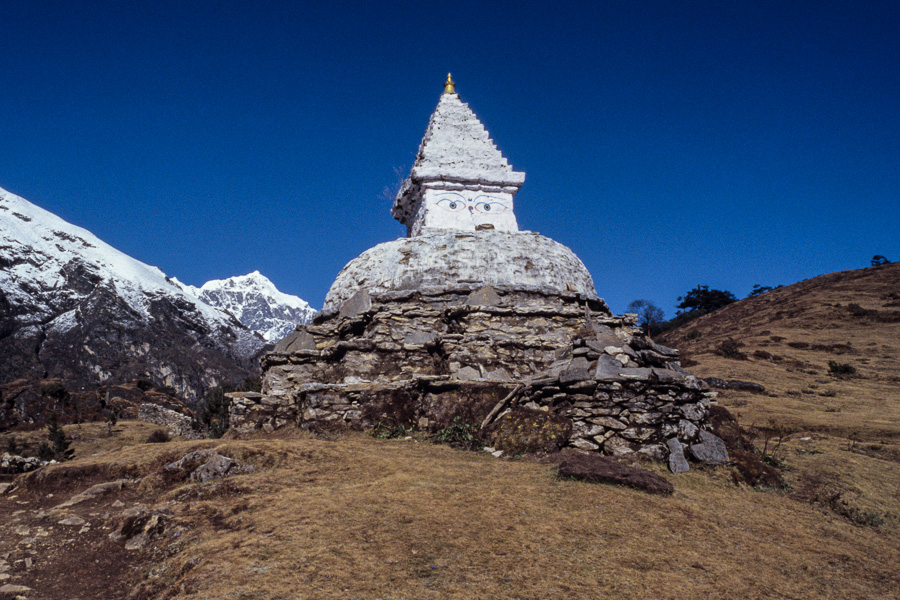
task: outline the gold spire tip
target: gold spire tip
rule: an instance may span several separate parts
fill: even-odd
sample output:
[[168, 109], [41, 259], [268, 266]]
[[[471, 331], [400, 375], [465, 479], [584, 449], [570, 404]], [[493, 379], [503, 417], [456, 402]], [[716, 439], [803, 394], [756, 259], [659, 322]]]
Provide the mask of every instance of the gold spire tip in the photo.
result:
[[452, 74], [448, 73], [447, 80], [444, 85], [444, 93], [448, 93], [452, 94], [456, 93], [455, 90], [455, 82], [452, 81], [451, 75]]

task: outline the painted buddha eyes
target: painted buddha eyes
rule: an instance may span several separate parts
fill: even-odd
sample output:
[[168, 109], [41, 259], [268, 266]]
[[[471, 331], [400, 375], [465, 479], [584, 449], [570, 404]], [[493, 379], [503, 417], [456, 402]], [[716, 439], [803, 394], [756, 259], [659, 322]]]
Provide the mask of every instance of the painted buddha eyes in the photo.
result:
[[507, 208], [505, 204], [493, 198], [485, 196], [479, 196], [473, 199], [466, 199], [462, 195], [454, 194], [451, 196], [445, 196], [440, 198], [436, 201], [436, 205], [450, 212], [462, 212], [467, 210], [485, 214], [503, 212]]

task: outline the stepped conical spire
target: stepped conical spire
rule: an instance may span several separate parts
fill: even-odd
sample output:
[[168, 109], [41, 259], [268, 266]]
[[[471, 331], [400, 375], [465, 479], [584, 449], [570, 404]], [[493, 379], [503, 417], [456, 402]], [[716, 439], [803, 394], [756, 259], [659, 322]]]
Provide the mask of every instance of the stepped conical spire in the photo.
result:
[[407, 226], [409, 236], [417, 235], [423, 228], [435, 228], [473, 230], [477, 228], [491, 228], [502, 231], [519, 231], [513, 211], [512, 198], [524, 181], [524, 173], [514, 171], [494, 144], [486, 130], [467, 104], [463, 103], [455, 91], [455, 85], [449, 74], [444, 91], [430, 120], [409, 177], [405, 181], [395, 199], [391, 212], [394, 217]]

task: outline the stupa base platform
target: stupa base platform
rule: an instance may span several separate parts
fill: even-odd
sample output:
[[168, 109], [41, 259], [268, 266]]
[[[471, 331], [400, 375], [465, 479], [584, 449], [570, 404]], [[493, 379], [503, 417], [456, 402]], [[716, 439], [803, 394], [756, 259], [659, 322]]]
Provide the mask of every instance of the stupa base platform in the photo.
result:
[[337, 309], [283, 339], [262, 361], [264, 385], [262, 394], [232, 394], [231, 427], [238, 432], [294, 427], [341, 426], [364, 430], [388, 425], [437, 432], [462, 422], [490, 437], [499, 422], [511, 415], [552, 418], [555, 426], [552, 444], [619, 455], [637, 453], [659, 460], [686, 452], [710, 463], [727, 459], [720, 454], [706, 455], [711, 436], [703, 427], [716, 393], [678, 365], [677, 351], [659, 346], [634, 327], [634, 316], [612, 316], [602, 301], [575, 293], [462, 288], [370, 295], [363, 289]]

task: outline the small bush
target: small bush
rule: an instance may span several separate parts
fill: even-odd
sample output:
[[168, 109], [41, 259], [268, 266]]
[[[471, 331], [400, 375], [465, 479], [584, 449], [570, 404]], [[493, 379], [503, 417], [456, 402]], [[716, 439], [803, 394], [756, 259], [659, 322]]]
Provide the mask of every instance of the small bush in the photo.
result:
[[163, 429], [154, 430], [147, 438], [147, 443], [165, 443], [171, 441], [171, 437], [167, 431]]
[[406, 425], [395, 421], [377, 421], [370, 432], [372, 436], [378, 439], [394, 439], [407, 437], [412, 434], [414, 427], [410, 424]]
[[838, 363], [835, 361], [829, 361], [829, 375], [837, 378], [846, 379], [853, 378], [858, 376], [858, 372], [856, 368], [849, 364]]
[[720, 343], [716, 348], [716, 353], [728, 359], [737, 360], [747, 360], [747, 355], [740, 351], [740, 347], [743, 345], [732, 338], [730, 338]]
[[478, 450], [484, 447], [479, 432], [479, 425], [463, 422], [461, 418], [458, 416], [453, 419], [452, 423], [442, 429], [436, 434], [435, 439], [440, 443], [448, 444], [455, 448], [467, 450]]
[[39, 447], [37, 455], [40, 460], [45, 461], [49, 461], [54, 459], [54, 452], [51, 446], [46, 442], [42, 442]]
[[688, 340], [694, 340], [698, 339], [702, 337], [702, 333], [699, 329], [694, 329], [689, 332], [686, 336], [687, 341]]
[[40, 390], [42, 394], [53, 399], [62, 402], [64, 406], [68, 401], [70, 397], [70, 393], [64, 385], [60, 383], [51, 383], [41, 386]]
[[51, 417], [48, 426], [48, 438], [53, 456], [57, 461], [61, 462], [69, 460], [74, 457], [74, 451], [70, 447], [70, 443], [61, 426], [59, 426], [55, 413]]

